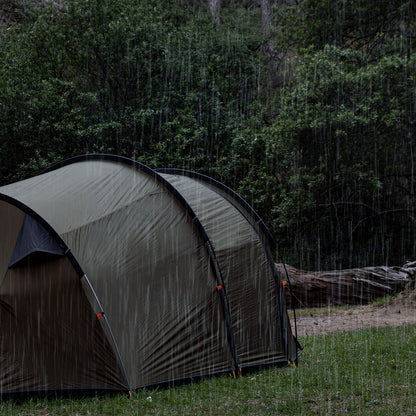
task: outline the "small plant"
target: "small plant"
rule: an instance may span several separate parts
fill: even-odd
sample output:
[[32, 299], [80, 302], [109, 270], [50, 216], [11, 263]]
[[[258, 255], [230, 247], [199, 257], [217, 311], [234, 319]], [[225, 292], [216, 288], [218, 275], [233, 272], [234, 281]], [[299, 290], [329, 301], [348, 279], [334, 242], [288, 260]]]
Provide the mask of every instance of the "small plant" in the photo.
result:
[[376, 299], [371, 302], [371, 305], [378, 306], [389, 302], [396, 296], [392, 295], [386, 295], [386, 296], [379, 298]]

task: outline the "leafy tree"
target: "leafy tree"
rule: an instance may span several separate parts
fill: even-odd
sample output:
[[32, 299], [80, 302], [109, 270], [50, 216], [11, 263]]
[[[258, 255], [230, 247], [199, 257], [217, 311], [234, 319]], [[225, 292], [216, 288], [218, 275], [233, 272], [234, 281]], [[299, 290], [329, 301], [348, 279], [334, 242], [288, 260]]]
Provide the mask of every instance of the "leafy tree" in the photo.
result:
[[323, 0], [304, 0], [297, 4], [279, 8], [277, 18], [280, 30], [278, 39], [279, 47], [290, 47], [303, 48], [312, 46], [317, 50], [322, 48], [327, 44], [345, 48], [364, 50], [374, 54], [379, 46], [377, 53], [384, 53], [385, 40], [394, 37], [400, 37], [403, 43], [402, 47], [412, 49], [415, 44], [415, 25], [416, 9], [413, 1], [395, 0], [337, 0], [333, 1]]
[[[306, 53], [300, 60], [292, 84], [283, 89], [276, 105], [278, 113], [275, 123], [262, 132], [266, 142], [263, 147], [266, 151], [262, 169], [252, 168], [249, 175], [264, 183], [261, 192], [274, 205], [267, 214], [274, 216], [273, 223], [283, 245], [291, 245], [299, 254], [299, 250], [308, 250], [315, 256], [318, 242], [321, 251], [320, 255], [327, 267], [371, 264], [400, 258], [401, 252], [414, 253], [415, 212], [414, 187], [415, 142], [414, 131], [415, 115], [413, 107], [416, 97], [416, 54], [406, 57], [396, 55], [386, 56], [375, 63], [369, 62], [366, 53], [327, 45], [322, 51]], [[316, 264], [316, 258], [306, 260]]]
[[205, 1], [183, 0], [179, 2], [148, 0], [73, 0], [60, 7], [47, 2], [8, 0], [19, 15], [3, 28], [0, 37], [0, 175], [2, 184], [32, 175], [55, 161], [86, 152], [110, 152], [131, 157], [153, 166], [176, 166], [211, 174], [239, 191], [259, 212], [273, 230], [288, 261], [311, 268], [362, 265], [384, 262], [400, 262], [416, 255], [414, 214], [415, 116], [415, 7], [412, 1], [359, 0], [247, 1], [225, 0], [221, 2], [221, 25], [214, 21]]
[[[261, 42], [261, 29], [253, 30], [253, 13], [223, 12], [223, 24], [219, 26], [213, 22], [207, 9], [197, 10], [191, 19], [188, 10], [168, 1], [102, 0], [78, 0], [69, 2], [65, 11], [51, 7], [41, 7], [33, 11], [33, 19], [10, 29], [0, 45], [0, 70], [2, 118], [1, 133], [4, 160], [2, 181], [6, 182], [30, 173], [26, 170], [21, 171], [18, 166], [36, 166], [28, 163], [35, 151], [42, 160], [52, 161], [84, 152], [107, 151], [138, 158], [148, 163], [172, 164], [206, 169], [227, 153], [232, 131], [257, 95], [261, 69], [259, 46]], [[189, 136], [180, 124], [182, 120], [196, 130], [198, 157], [187, 153]], [[161, 150], [171, 148], [171, 133], [184, 142], [177, 145], [183, 150], [174, 157]]]

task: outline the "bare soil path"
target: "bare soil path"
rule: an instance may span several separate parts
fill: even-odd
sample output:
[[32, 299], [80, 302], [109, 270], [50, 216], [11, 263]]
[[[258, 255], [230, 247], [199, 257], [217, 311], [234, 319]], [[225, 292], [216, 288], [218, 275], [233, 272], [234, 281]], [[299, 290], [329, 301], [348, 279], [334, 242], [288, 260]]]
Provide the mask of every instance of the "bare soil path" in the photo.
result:
[[[378, 305], [353, 306], [349, 307], [334, 307], [305, 310], [299, 310], [297, 313], [297, 329], [298, 337], [302, 337], [314, 335], [376, 327], [392, 327], [404, 325], [416, 325], [416, 294], [413, 288], [404, 291], [397, 296], [390, 300]], [[293, 314], [289, 313], [293, 327], [294, 329]]]

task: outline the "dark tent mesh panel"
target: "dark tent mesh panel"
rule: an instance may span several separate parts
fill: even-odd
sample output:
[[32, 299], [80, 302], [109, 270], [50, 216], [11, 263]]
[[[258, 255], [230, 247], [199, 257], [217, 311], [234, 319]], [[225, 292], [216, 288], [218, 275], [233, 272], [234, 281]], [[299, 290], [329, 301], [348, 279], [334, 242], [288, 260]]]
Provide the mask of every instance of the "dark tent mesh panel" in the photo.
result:
[[28, 261], [28, 257], [31, 256], [31, 261], [40, 263], [56, 256], [62, 256], [65, 254], [66, 248], [59, 242], [37, 221], [27, 214], [24, 219], [22, 227], [20, 231], [17, 243], [10, 262], [9, 267], [16, 267], [16, 265]]
[[5, 276], [9, 266], [10, 260], [13, 254], [22, 224], [25, 216], [24, 212], [18, 209], [9, 203], [0, 199], [0, 273], [0, 287]]

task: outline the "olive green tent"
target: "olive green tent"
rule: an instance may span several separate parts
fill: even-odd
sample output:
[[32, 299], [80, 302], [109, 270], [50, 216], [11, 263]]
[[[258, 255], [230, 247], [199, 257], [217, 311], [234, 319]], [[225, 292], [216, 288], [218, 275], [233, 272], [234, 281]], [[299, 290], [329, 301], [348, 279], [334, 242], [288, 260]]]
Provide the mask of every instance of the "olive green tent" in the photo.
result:
[[181, 170], [153, 170], [132, 160], [112, 155], [85, 155], [59, 163], [38, 176], [0, 188], [0, 392], [90, 389], [131, 390], [139, 387], [226, 372], [237, 372], [251, 367], [295, 361], [301, 348], [291, 332], [280, 281], [273, 264], [274, 243], [266, 227], [249, 205], [228, 188], [208, 177]]

